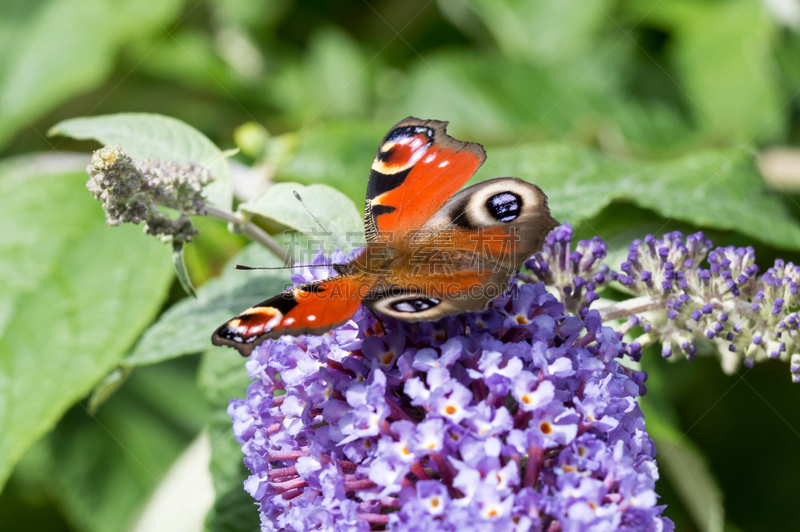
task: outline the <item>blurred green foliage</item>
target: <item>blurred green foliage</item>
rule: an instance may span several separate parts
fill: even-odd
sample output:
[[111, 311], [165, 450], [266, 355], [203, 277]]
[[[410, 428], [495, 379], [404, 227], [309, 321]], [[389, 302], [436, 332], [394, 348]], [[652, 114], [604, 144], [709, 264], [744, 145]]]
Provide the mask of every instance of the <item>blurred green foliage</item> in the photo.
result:
[[[87, 152], [101, 142], [120, 142], [129, 154], [207, 163], [223, 149], [241, 148], [232, 161], [214, 159], [216, 205], [230, 204], [229, 175], [242, 212], [276, 235], [297, 225], [304, 213], [279, 195], [257, 196], [272, 181], [335, 187], [338, 209], [312, 186], [302, 195], [334, 233], [351, 231], [362, 206], [369, 166], [378, 142], [392, 124], [409, 115], [448, 120], [452, 136], [485, 144], [490, 157], [476, 179], [512, 174], [543, 186], [558, 219], [575, 224], [579, 236], [601, 235], [616, 258], [633, 238], [674, 230], [706, 230], [718, 244], [755, 245], [762, 267], [778, 256], [799, 261], [799, 198], [766, 187], [756, 165], [757, 152], [772, 145], [800, 145], [800, 3], [796, 0], [439, 0], [322, 2], [229, 0], [0, 0], [0, 357], [0, 484], [14, 471], [0, 499], [0, 529], [128, 530], [174, 459], [204, 425], [209, 428], [217, 500], [205, 523], [209, 530], [251, 530], [257, 523], [253, 503], [240, 487], [246, 473], [224, 409], [229, 398], [243, 395], [248, 381], [239, 357], [230, 350], [209, 349], [210, 330], [235, 312], [282, 288], [287, 272], [232, 272], [225, 264], [280, 264], [268, 251], [247, 243], [216, 221], [196, 220], [201, 235], [183, 251], [199, 298], [189, 300], [174, 278], [168, 249], [133, 228], [105, 228], [100, 208], [83, 188], [82, 164], [68, 150]], [[798, 390], [789, 383], [784, 364], [764, 364], [727, 378], [711, 358], [671, 364], [648, 352], [642, 365], [650, 374], [648, 394], [642, 405], [663, 458], [658, 490], [680, 530], [785, 530], [796, 528], [791, 502], [800, 475]], [[48, 130], [65, 119], [114, 113], [158, 113], [176, 118], [156, 127], [136, 114], [124, 129], [104, 129], [104, 119], [72, 119], [55, 131], [72, 136], [47, 137]], [[118, 366], [120, 378], [104, 385], [90, 405], [89, 392]]]

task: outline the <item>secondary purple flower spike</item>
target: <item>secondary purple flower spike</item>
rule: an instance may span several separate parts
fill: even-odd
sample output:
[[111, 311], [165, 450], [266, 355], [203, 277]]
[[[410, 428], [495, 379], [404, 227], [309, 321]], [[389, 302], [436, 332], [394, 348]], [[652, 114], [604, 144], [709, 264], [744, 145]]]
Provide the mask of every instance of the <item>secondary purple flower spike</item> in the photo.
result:
[[[797, 293], [800, 280], [800, 267], [779, 260], [763, 275], [759, 277], [753, 248], [718, 247], [712, 249], [712, 243], [699, 233], [685, 237], [679, 232], [672, 232], [660, 240], [650, 235], [632, 244], [628, 258], [621, 268], [626, 275], [620, 275], [620, 281], [635, 293], [664, 300], [664, 310], [650, 311], [646, 319], [641, 320], [647, 329], [643, 335], [635, 339], [636, 349], [626, 348], [632, 354], [657, 341], [662, 341], [664, 357], [680, 352], [691, 359], [696, 352], [695, 339], [703, 337], [716, 343], [725, 371], [734, 372], [740, 360], [749, 367], [759, 360], [778, 358], [789, 360], [790, 354], [800, 351], [800, 320], [794, 311], [800, 303]], [[619, 329], [626, 334], [632, 328], [624, 325]], [[792, 380], [799, 381], [798, 372], [792, 371]], [[707, 253], [708, 269], [702, 266]]]
[[564, 314], [564, 307], [538, 283], [516, 285], [484, 313], [449, 317], [436, 324], [408, 324], [387, 320], [384, 336], [372, 316], [362, 310], [349, 323], [322, 336], [286, 337], [260, 345], [245, 364], [253, 380], [244, 399], [232, 399], [228, 411], [251, 473], [244, 488], [258, 501], [263, 530], [399, 531], [672, 530], [674, 525], [663, 516], [653, 487], [658, 476], [653, 442], [648, 436], [636, 399], [643, 391], [644, 376], [619, 365], [624, 349], [616, 334], [592, 310], [584, 320]]

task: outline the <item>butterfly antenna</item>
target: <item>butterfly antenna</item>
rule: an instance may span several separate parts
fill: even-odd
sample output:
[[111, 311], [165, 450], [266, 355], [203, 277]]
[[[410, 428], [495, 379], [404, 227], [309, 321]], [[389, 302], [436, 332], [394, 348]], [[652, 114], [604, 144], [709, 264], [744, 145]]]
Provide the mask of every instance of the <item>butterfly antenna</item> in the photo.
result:
[[291, 266], [271, 267], [253, 267], [242, 265], [235, 265], [233, 269], [242, 270], [275, 270], [290, 269], [296, 267], [326, 267], [335, 266], [335, 264], [330, 264], [325, 263], [321, 264], [296, 264]]
[[341, 247], [333, 236], [321, 223], [317, 218], [306, 205], [301, 197], [296, 190], [292, 192], [294, 196], [314, 220], [324, 233], [333, 243], [336, 247], [338, 251], [342, 251]]

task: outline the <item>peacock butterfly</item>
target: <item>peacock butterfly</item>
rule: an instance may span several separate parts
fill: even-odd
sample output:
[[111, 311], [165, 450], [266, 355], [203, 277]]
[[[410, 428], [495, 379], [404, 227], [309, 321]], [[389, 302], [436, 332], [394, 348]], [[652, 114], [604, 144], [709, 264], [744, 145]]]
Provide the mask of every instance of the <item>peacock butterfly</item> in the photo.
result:
[[538, 187], [517, 178], [494, 178], [457, 191], [482, 165], [487, 155], [480, 144], [458, 141], [446, 134], [447, 122], [408, 118], [395, 125], [383, 139], [373, 162], [367, 188], [365, 215], [366, 245], [350, 263], [333, 265], [337, 276], [295, 287], [246, 310], [218, 328], [212, 336], [212, 344], [232, 346], [245, 356], [266, 339], [286, 335], [319, 334], [346, 322], [362, 304], [375, 312], [404, 321], [433, 321], [447, 315], [484, 310], [490, 301], [506, 291], [509, 279], [527, 258], [541, 249], [546, 235], [559, 224], [550, 215], [545, 194]]

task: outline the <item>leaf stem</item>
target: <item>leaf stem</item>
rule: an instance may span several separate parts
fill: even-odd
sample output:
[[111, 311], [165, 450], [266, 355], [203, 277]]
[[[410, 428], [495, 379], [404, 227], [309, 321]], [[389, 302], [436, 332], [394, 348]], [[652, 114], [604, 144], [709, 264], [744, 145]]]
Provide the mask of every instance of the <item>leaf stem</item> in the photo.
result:
[[294, 258], [290, 251], [289, 251], [282, 246], [270, 235], [251, 221], [231, 211], [206, 204], [204, 207], [204, 214], [208, 215], [229, 223], [240, 229], [242, 233], [263, 246], [284, 260], [284, 264], [290, 265], [294, 262]]

